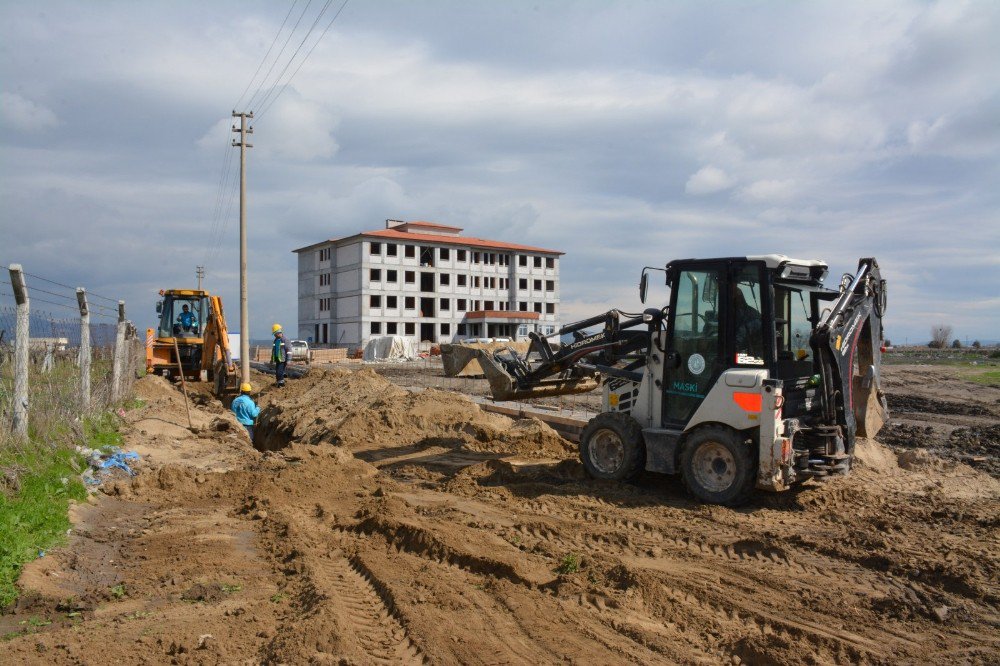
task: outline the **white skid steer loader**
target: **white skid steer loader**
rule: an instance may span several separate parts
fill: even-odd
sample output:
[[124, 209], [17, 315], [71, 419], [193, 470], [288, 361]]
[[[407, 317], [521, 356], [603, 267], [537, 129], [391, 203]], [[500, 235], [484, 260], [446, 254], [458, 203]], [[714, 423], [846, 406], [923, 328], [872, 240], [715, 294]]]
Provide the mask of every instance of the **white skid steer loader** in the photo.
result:
[[[852, 466], [856, 436], [874, 437], [885, 421], [886, 405], [879, 374], [887, 287], [874, 258], [860, 259], [857, 273], [844, 275], [838, 290], [823, 287], [828, 265], [820, 261], [791, 259], [780, 254], [730, 258], [677, 260], [662, 269], [646, 267], [640, 279], [640, 298], [644, 303], [650, 271], [664, 271], [670, 292], [668, 305], [632, 315], [615, 310], [562, 328], [555, 335], [573, 334], [576, 339], [553, 349], [545, 338], [533, 332], [531, 349], [523, 357], [510, 350], [475, 353], [498, 400], [517, 400], [603, 389], [603, 410], [586, 425], [581, 436], [580, 455], [587, 472], [595, 478], [628, 480], [645, 470], [682, 475], [689, 492], [704, 502], [733, 505], [745, 502], [755, 488], [778, 491], [807, 478], [847, 474]], [[600, 332], [583, 332], [603, 324]]]

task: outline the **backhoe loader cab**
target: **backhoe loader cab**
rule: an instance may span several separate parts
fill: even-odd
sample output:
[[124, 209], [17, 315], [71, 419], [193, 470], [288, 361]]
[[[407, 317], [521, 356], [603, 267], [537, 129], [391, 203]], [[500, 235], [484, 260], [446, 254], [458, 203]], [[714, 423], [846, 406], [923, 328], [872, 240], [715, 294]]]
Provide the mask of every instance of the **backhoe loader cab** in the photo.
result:
[[189, 381], [213, 381], [216, 394], [221, 396], [235, 390], [238, 378], [229, 346], [228, 334], [220, 297], [201, 290], [160, 290], [161, 299], [156, 305], [159, 322], [156, 329], [147, 329], [147, 372], [159, 374], [171, 378], [177, 378], [182, 374]]
[[[645, 299], [649, 277], [662, 270], [670, 293], [667, 301], [640, 314], [627, 315], [616, 310], [563, 328], [559, 334], [572, 333], [577, 339], [553, 353], [539, 336], [523, 359], [506, 352], [480, 358], [496, 398], [515, 399], [584, 391], [603, 386], [604, 410], [587, 424], [580, 437], [581, 460], [590, 475], [602, 479], [629, 479], [644, 470], [681, 475], [692, 494], [706, 502], [738, 505], [755, 489], [781, 490], [802, 479], [847, 473], [852, 465], [855, 436], [874, 436], [884, 420], [885, 404], [879, 383], [881, 319], [885, 309], [885, 283], [874, 259], [861, 259], [856, 275], [845, 275], [838, 290], [825, 288], [827, 265], [820, 261], [791, 259], [782, 255], [673, 260], [663, 269], [644, 269], [640, 284], [640, 298]], [[589, 335], [583, 330], [604, 323], [603, 332]]]

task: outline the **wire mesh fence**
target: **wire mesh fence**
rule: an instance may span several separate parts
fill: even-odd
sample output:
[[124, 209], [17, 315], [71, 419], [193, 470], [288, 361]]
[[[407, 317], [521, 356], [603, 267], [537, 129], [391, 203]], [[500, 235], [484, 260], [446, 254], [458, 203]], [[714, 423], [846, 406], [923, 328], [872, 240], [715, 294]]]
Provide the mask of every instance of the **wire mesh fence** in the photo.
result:
[[67, 432], [80, 429], [84, 418], [127, 398], [142, 361], [143, 348], [131, 324], [123, 318], [121, 301], [24, 271], [19, 265], [10, 265], [9, 280], [0, 278], [0, 445], [16, 444], [27, 436], [37, 441], [65, 440]]

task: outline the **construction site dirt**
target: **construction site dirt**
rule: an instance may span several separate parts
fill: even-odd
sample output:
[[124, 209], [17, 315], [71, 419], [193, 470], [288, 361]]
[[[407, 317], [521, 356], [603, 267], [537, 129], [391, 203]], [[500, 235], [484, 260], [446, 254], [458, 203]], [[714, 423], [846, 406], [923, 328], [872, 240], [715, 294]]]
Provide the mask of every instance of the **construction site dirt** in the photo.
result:
[[883, 368], [894, 411], [880, 441], [861, 441], [852, 475], [775, 494], [758, 494], [749, 506], [733, 509], [695, 503], [676, 478], [647, 474], [631, 485], [587, 479], [572, 445], [543, 423], [485, 412], [471, 399], [476, 379], [453, 385], [402, 365], [387, 369], [316, 370], [278, 390], [264, 376], [256, 448], [222, 404], [202, 394], [191, 395], [191, 429], [180, 390], [158, 377], [145, 377], [137, 386], [144, 405], [125, 414], [125, 445], [142, 456], [138, 475], [105, 481], [91, 503], [76, 507], [70, 543], [25, 567], [17, 609], [0, 619], [4, 663], [468, 663], [703, 663], [707, 664], [1000, 663], [1000, 483], [997, 472], [1000, 389], [962, 381], [941, 368], [895, 366]]

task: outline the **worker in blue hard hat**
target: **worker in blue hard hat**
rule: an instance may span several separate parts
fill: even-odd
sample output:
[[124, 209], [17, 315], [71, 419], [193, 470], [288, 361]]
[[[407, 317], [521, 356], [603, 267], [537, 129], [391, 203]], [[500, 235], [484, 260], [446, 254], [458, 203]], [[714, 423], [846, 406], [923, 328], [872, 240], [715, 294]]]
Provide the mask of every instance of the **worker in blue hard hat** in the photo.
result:
[[272, 327], [272, 331], [274, 338], [272, 349], [272, 356], [271, 360], [275, 367], [275, 377], [277, 386], [281, 387], [285, 385], [285, 374], [289, 352], [287, 343], [280, 324], [275, 323]]
[[253, 386], [249, 383], [242, 383], [240, 387], [240, 394], [232, 403], [231, 408], [238, 421], [245, 427], [252, 443], [254, 434], [254, 425], [256, 420], [260, 413], [260, 409], [250, 396]]

